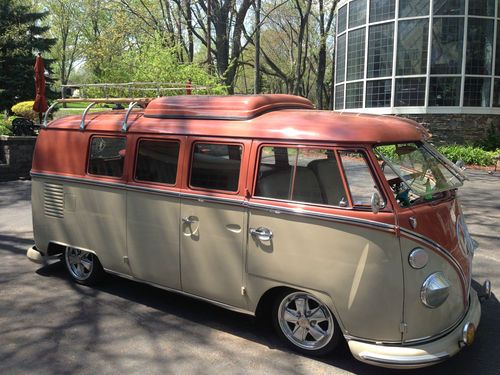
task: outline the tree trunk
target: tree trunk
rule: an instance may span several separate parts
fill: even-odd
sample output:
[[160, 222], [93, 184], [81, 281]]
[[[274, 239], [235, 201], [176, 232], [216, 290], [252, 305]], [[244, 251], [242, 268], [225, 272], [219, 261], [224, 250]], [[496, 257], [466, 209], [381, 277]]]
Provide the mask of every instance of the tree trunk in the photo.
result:
[[261, 0], [256, 0], [255, 7], [255, 41], [254, 46], [255, 44], [255, 60], [254, 71], [255, 75], [254, 82], [254, 94], [259, 94], [261, 91], [261, 84], [260, 61], [260, 33], [261, 25], [260, 27]]
[[323, 0], [318, 0], [319, 6], [319, 17], [320, 39], [320, 43], [318, 55], [318, 64], [316, 82], [316, 95], [317, 105], [318, 109], [323, 109], [323, 90], [325, 74], [326, 66], [326, 44], [324, 8], [324, 4]]
[[312, 0], [307, 0], [306, 10], [303, 12], [298, 0], [296, 0], [296, 7], [300, 14], [300, 24], [298, 37], [297, 42], [297, 51], [295, 63], [295, 68], [293, 94], [298, 95], [299, 93], [300, 83], [302, 75], [302, 68], [301, 70], [302, 62], [302, 58], [304, 38], [306, 29], [308, 25], [308, 20], [310, 13], [312, 4]]
[[187, 22], [188, 44], [188, 59], [189, 63], [192, 63], [194, 58], [194, 45], [192, 27], [192, 19], [191, 0], [185, 0], [186, 24]]

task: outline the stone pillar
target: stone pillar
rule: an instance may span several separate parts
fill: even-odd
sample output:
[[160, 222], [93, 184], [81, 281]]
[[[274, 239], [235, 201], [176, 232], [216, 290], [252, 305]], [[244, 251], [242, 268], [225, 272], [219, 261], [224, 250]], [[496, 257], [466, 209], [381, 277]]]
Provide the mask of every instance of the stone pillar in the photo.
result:
[[36, 140], [36, 136], [0, 136], [0, 181], [14, 180], [21, 178], [29, 178], [32, 162], [34, 148]]

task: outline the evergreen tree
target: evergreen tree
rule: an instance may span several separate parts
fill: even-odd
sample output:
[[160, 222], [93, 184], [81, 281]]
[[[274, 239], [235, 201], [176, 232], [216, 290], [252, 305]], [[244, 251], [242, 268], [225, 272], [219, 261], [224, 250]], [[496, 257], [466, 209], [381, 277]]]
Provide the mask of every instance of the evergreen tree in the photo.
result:
[[[34, 66], [36, 53], [48, 52], [51, 46], [55, 43], [54, 39], [44, 38], [44, 33], [48, 30], [48, 26], [42, 26], [43, 19], [47, 16], [47, 12], [35, 12], [25, 0], [0, 0], [0, 111], [10, 110], [11, 106], [17, 102], [27, 100], [34, 100], [35, 96], [34, 77]], [[50, 61], [45, 61], [45, 68], [50, 67]], [[53, 95], [47, 87], [47, 96]]]

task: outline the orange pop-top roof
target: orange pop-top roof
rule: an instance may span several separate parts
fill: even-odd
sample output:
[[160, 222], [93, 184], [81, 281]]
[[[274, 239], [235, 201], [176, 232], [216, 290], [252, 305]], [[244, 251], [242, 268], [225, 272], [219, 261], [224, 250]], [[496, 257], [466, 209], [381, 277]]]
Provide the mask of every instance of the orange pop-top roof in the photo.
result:
[[144, 117], [157, 118], [209, 118], [239, 120], [250, 119], [269, 111], [288, 108], [301, 109], [314, 109], [313, 104], [307, 99], [298, 96], [279, 94], [272, 95], [248, 95], [244, 96], [240, 95], [226, 96], [191, 96], [191, 95], [167, 97], [162, 97], [152, 100], [148, 105], [144, 112]]
[[[314, 110], [310, 101], [304, 98], [288, 95], [251, 95], [247, 96], [190, 96], [170, 97], [154, 99], [144, 111], [134, 111], [128, 119], [128, 132], [134, 133], [170, 134], [236, 137], [290, 140], [370, 143], [390, 143], [420, 140], [429, 136], [424, 127], [413, 121], [392, 116], [377, 116]], [[125, 111], [110, 111], [102, 113], [87, 115], [85, 130], [90, 131], [121, 131]], [[49, 123], [48, 129], [58, 129], [79, 130], [81, 116], [68, 116]]]

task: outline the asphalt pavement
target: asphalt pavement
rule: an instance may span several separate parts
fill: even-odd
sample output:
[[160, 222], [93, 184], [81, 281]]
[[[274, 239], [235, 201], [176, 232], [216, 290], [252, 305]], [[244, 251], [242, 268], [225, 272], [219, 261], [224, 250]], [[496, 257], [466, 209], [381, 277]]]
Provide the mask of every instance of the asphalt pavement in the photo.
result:
[[[33, 242], [30, 201], [31, 182], [27, 181], [0, 183], [0, 374], [34, 373], [39, 374], [171, 374], [400, 374], [401, 371], [383, 369], [365, 365], [355, 360], [344, 345], [335, 355], [324, 359], [312, 359], [291, 352], [278, 341], [271, 330], [256, 323], [253, 318], [225, 310], [212, 305], [110, 275], [99, 287], [84, 287], [71, 282], [60, 262], [44, 267], [31, 263], [25, 256], [26, 250]], [[489, 175], [483, 171], [469, 171], [470, 179], [460, 193], [470, 231], [480, 246], [475, 255], [473, 276], [475, 288], [487, 278], [492, 281], [493, 297], [482, 304], [483, 314], [475, 344], [444, 363], [425, 369], [407, 372], [413, 374], [500, 374], [500, 305], [496, 296], [500, 293], [500, 173]]]

